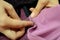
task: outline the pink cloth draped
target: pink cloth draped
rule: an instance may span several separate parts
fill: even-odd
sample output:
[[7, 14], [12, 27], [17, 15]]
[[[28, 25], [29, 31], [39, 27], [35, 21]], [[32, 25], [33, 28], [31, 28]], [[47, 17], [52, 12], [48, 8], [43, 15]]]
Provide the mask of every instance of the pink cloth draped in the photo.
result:
[[45, 8], [41, 11], [37, 17], [33, 18], [30, 17], [29, 19], [30, 19], [34, 22], [34, 26], [28, 29], [27, 36], [29, 40], [60, 40], [60, 5], [58, 5], [58, 6], [50, 8]]

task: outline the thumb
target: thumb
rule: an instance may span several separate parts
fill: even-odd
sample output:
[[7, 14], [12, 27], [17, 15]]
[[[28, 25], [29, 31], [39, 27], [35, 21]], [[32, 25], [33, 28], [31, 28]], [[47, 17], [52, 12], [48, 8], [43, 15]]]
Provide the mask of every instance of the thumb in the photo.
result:
[[28, 9], [32, 12], [33, 12], [34, 8], [32, 8]]

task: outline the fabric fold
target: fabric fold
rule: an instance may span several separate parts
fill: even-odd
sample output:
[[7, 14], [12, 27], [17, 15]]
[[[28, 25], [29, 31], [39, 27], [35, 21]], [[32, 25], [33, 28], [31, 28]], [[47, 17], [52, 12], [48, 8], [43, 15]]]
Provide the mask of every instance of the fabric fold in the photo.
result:
[[58, 6], [50, 8], [44, 8], [37, 17], [31, 19], [30, 17], [30, 21], [31, 20], [35, 23], [33, 27], [29, 28], [27, 34], [29, 40], [57, 40], [57, 39], [60, 34], [60, 5], [58, 5]]

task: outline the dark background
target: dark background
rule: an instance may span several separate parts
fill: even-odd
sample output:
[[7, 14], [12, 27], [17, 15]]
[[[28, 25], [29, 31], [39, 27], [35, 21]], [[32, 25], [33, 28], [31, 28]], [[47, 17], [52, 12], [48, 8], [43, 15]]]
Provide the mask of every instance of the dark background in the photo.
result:
[[59, 0], [59, 4], [60, 2], [60, 0]]

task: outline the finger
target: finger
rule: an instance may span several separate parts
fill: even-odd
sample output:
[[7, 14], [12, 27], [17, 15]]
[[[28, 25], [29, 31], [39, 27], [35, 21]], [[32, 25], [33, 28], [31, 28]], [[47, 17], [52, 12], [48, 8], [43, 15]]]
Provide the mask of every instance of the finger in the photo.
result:
[[9, 18], [5, 19], [8, 21], [4, 22], [7, 24], [5, 25], [11, 28], [20, 28], [29, 26], [33, 25], [33, 22], [29, 21], [24, 21], [13, 19]]
[[34, 8], [32, 8], [28, 9], [32, 12], [33, 12]]
[[43, 0], [45, 1], [41, 0], [38, 0], [38, 2], [35, 8], [31, 14], [30, 16], [33, 18], [37, 16], [42, 9], [48, 2], [48, 0]]
[[6, 36], [11, 39], [15, 39], [16, 33], [16, 32], [12, 30], [7, 29], [1, 32]]
[[4, 1], [4, 5], [3, 5], [6, 10], [11, 17], [15, 19], [20, 19], [20, 18], [15, 11], [12, 5]]
[[[0, 17], [3, 17], [8, 15], [6, 14], [4, 9], [2, 5], [0, 5]], [[1, 19], [2, 18], [0, 18], [0, 19]]]
[[16, 38], [18, 38], [24, 35], [25, 31], [25, 28], [22, 28], [22, 30], [18, 31], [16, 35]]

